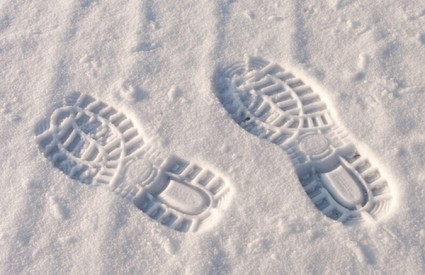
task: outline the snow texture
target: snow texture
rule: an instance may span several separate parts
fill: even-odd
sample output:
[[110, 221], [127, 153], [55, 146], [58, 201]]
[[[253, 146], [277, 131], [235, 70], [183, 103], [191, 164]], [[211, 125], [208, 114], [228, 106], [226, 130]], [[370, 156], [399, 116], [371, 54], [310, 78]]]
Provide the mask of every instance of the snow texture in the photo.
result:
[[0, 274], [401, 274], [425, 274], [425, 136], [425, 68], [425, 5], [423, 1], [306, 0], [276, 1], [238, 0], [188, 1], [116, 0], [23, 1], [0, 0], [0, 154], [2, 195], [0, 201]]

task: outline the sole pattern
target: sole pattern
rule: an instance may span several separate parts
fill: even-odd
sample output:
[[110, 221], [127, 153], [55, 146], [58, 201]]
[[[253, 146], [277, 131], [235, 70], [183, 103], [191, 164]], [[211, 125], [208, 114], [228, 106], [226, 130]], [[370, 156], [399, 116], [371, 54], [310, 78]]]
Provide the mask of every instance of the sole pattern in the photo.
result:
[[278, 146], [289, 155], [296, 170], [299, 180], [305, 191], [317, 208], [330, 218], [346, 223], [359, 222], [372, 219], [377, 220], [389, 212], [391, 204], [391, 196], [388, 184], [375, 167], [371, 165], [370, 161], [359, 152], [345, 129], [334, 122], [326, 105], [316, 93], [300, 79], [278, 65], [257, 57], [250, 57], [244, 62], [237, 63], [217, 72], [215, 80], [216, 94], [225, 108], [239, 125], [249, 132], [261, 138], [266, 139]]
[[172, 229], [183, 232], [195, 232], [209, 228], [215, 223], [223, 210], [227, 207], [232, 192], [229, 182], [216, 172], [201, 165], [185, 160], [174, 155], [162, 157], [160, 151], [147, 144], [141, 133], [128, 116], [102, 101], [85, 94], [75, 93], [65, 99], [64, 104], [54, 109], [49, 118], [40, 122], [36, 129], [36, 141], [43, 155], [52, 162], [54, 166], [71, 178], [85, 184], [93, 184], [105, 186], [115, 193], [132, 201], [142, 211], [152, 218]]

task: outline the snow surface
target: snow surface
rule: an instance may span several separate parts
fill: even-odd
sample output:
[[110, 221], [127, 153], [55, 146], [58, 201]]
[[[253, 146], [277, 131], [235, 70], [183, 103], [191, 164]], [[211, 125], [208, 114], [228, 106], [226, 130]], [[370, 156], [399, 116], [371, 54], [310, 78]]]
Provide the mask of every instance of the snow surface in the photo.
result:
[[[350, 273], [423, 274], [425, 270], [425, 171], [424, 105], [425, 101], [425, 3], [419, 0], [401, 1], [366, 1], [362, 0], [292, 1], [134, 1], [0, 1], [0, 133], [1, 171], [0, 274], [265, 274], [306, 273], [321, 274]], [[244, 59], [246, 55], [255, 55], [288, 67], [316, 89], [332, 108], [332, 112], [366, 151], [390, 183], [393, 203], [390, 215], [374, 223], [346, 225], [328, 218], [316, 209], [300, 184], [289, 157], [274, 145], [243, 130], [230, 116], [215, 95], [214, 74], [218, 69]], [[183, 233], [172, 230], [151, 219], [131, 203], [103, 188], [80, 184], [59, 171], [38, 150], [34, 130], [38, 122], [49, 115], [67, 96], [75, 91], [88, 94], [111, 104], [135, 120], [145, 134], [161, 149], [212, 167], [229, 179], [233, 189], [232, 202], [209, 231]]]

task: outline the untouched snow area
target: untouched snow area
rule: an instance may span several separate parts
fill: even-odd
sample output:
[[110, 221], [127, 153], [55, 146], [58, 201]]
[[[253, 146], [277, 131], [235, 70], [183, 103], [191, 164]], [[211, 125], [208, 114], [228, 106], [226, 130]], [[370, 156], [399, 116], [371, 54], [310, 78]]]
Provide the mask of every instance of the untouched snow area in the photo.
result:
[[[347, 274], [423, 274], [425, 270], [425, 121], [425, 3], [419, 0], [399, 1], [328, 0], [324, 1], [185, 1], [19, 1], [1, 0], [0, 5], [0, 133], [1, 171], [0, 274]], [[289, 146], [274, 133], [254, 101], [260, 95], [276, 112], [294, 100], [298, 107], [289, 111], [302, 117], [305, 130], [284, 128]], [[348, 138], [335, 157], [329, 136], [338, 134], [333, 125], [311, 134], [312, 130], [331, 121], [309, 116], [307, 111], [329, 113], [335, 125], [344, 126]], [[285, 81], [284, 68], [314, 90], [305, 100], [321, 100], [313, 104], [297, 101], [304, 88], [295, 77]], [[304, 170], [312, 168], [324, 186], [315, 194], [306, 182]], [[288, 102], [275, 104], [263, 92], [280, 92], [280, 86], [293, 93]], [[306, 168], [293, 157], [310, 154]], [[367, 161], [365, 168], [352, 168], [360, 162], [351, 158]], [[262, 84], [264, 79], [277, 85], [275, 89]], [[88, 159], [86, 167], [71, 158]], [[72, 129], [87, 134], [77, 139]], [[332, 205], [346, 205], [336, 212]], [[247, 116], [247, 107], [257, 111]]]

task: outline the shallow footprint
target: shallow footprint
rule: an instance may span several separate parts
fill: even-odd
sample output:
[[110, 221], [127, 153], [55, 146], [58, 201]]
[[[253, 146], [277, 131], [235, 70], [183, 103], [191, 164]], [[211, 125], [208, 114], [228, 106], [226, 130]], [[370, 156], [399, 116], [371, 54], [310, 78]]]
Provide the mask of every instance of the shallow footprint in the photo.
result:
[[206, 229], [213, 225], [218, 219], [221, 211], [225, 209], [228, 204], [231, 193], [231, 185], [217, 173], [203, 166], [183, 159], [173, 155], [161, 158], [159, 151], [145, 143], [140, 131], [129, 117], [112, 106], [85, 94], [75, 93], [67, 98], [62, 106], [54, 110], [49, 118], [40, 122], [36, 129], [36, 140], [42, 153], [59, 169], [68, 176], [82, 183], [104, 185], [114, 192], [133, 201], [137, 207], [152, 218], [173, 229], [183, 232], [194, 232]]
[[267, 139], [277, 145], [290, 156], [300, 181], [305, 191], [319, 210], [332, 219], [344, 222], [358, 222], [371, 217], [376, 220], [388, 213], [391, 205], [391, 197], [389, 187], [387, 182], [365, 157], [361, 155], [345, 129], [335, 124], [331, 117], [326, 105], [314, 91], [301, 80], [278, 65], [257, 57], [249, 57], [246, 62], [237, 63], [216, 72], [215, 81], [216, 93], [221, 102], [237, 123], [249, 132], [261, 138]]

